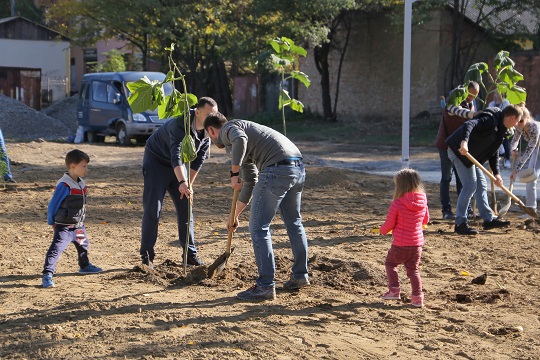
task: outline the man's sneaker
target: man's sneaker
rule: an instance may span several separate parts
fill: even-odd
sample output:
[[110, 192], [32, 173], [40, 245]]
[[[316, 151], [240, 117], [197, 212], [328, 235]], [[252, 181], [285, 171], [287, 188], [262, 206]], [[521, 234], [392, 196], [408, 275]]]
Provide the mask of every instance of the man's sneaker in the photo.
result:
[[55, 284], [54, 284], [52, 275], [48, 274], [49, 275], [43, 275], [42, 280], [42, 284], [43, 288], [46, 288], [55, 287]]
[[4, 181], [8, 183], [18, 183], [12, 178], [6, 178]]
[[103, 271], [103, 269], [93, 265], [90, 262], [86, 267], [82, 268], [79, 269], [79, 273], [84, 274], [89, 274], [98, 273]]
[[188, 255], [187, 260], [187, 265], [196, 266], [201, 266], [205, 264], [199, 259], [197, 255]]
[[478, 233], [478, 231], [470, 227], [469, 226], [467, 222], [464, 222], [464, 223], [457, 225], [456, 223], [454, 232], [460, 235], [477, 235]]
[[237, 298], [241, 300], [274, 300], [276, 297], [275, 286], [261, 286], [255, 285], [250, 288], [237, 294]]
[[148, 257], [144, 256], [142, 258], [142, 264], [150, 268], [150, 269], [154, 269], [153, 263]]
[[520, 219], [524, 220], [533, 219], [533, 217], [531, 215], [527, 214], [522, 214], [524, 215], [520, 215], [519, 218]]
[[291, 275], [290, 279], [286, 282], [283, 284], [283, 288], [287, 290], [292, 290], [299, 289], [303, 287], [311, 285], [308, 279], [309, 278], [305, 278], [297, 279], [295, 278]]
[[442, 219], [445, 220], [453, 220], [455, 219], [455, 215], [450, 211], [445, 211], [444, 213], [443, 211]]
[[411, 295], [411, 302], [412, 306], [417, 307], [423, 307], [424, 305], [424, 295], [423, 293], [420, 295]]
[[399, 300], [401, 299], [400, 294], [400, 288], [389, 288], [389, 289], [386, 293], [381, 296], [382, 299], [387, 300]]
[[484, 221], [483, 224], [483, 228], [484, 230], [488, 230], [496, 228], [508, 227], [510, 225], [510, 221], [499, 220], [498, 218], [495, 218], [490, 221]]
[[509, 160], [507, 158], [504, 162], [503, 166], [505, 169], [509, 169], [511, 168], [511, 164]]

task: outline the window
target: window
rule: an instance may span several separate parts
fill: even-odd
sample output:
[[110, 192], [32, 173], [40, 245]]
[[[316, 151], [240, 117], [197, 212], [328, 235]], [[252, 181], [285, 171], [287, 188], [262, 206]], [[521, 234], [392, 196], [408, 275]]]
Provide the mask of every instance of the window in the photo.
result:
[[107, 84], [103, 82], [95, 81], [92, 84], [92, 96], [93, 100], [100, 102], [107, 102]]

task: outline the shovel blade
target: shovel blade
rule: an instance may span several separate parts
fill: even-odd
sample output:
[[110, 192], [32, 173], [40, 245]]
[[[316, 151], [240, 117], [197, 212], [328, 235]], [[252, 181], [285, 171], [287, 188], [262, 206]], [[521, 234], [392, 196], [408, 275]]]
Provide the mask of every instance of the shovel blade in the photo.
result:
[[234, 250], [234, 248], [232, 248], [230, 252], [226, 252], [220, 255], [208, 268], [208, 278], [212, 278], [220, 274], [224, 270], [231, 255]]
[[526, 206], [521, 203], [522, 204], [518, 204], [520, 208], [524, 213], [533, 217], [534, 218], [538, 218], [538, 214], [537, 214], [535, 209], [531, 207]]

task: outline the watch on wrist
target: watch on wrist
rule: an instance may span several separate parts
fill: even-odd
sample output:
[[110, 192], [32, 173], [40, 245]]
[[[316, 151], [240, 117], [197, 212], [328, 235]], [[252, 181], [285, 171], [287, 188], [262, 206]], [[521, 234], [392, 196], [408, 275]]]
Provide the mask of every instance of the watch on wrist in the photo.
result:
[[240, 172], [236, 172], [230, 171], [231, 178], [232, 177], [239, 176]]
[[184, 183], [186, 183], [186, 180], [182, 180], [180, 181], [179, 182], [179, 186], [183, 184]]

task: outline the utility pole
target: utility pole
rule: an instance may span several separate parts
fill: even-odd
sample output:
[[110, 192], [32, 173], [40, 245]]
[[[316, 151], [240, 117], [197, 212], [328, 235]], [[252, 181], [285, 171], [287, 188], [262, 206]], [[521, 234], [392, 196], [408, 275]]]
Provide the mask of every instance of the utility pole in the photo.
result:
[[11, 6], [11, 17], [14, 17], [15, 15], [15, 0], [10, 0]]
[[411, 43], [412, 21], [412, 4], [417, 0], [405, 0], [404, 29], [404, 44], [403, 67], [403, 88], [402, 111], [402, 168], [409, 168], [409, 140], [410, 132], [409, 134], [410, 120], [410, 82], [411, 60]]

